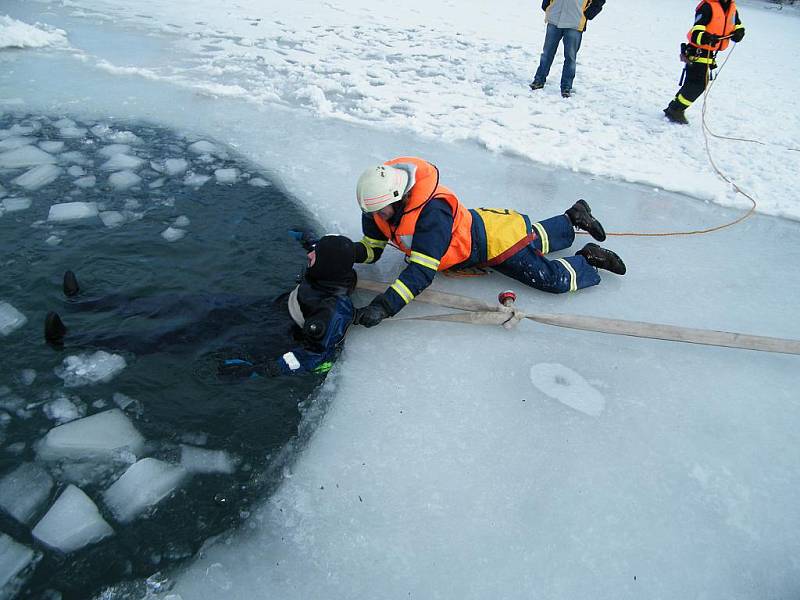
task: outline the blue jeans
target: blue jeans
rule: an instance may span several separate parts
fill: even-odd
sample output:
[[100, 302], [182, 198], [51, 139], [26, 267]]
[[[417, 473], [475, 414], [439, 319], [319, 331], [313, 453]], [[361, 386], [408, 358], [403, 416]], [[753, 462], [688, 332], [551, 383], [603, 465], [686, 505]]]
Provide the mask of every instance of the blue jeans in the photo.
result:
[[576, 70], [576, 57], [581, 44], [582, 32], [572, 29], [564, 29], [558, 28], [551, 24], [548, 24], [539, 66], [534, 77], [534, 82], [544, 84], [548, 75], [558, 47], [559, 42], [563, 39], [564, 51], [564, 63], [561, 80], [561, 90], [571, 90]]

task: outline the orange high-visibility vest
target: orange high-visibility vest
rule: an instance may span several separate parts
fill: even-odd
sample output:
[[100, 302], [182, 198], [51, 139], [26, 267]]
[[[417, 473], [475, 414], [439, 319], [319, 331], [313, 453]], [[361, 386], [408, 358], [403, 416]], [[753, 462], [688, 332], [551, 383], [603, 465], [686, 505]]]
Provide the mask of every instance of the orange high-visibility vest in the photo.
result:
[[[716, 35], [720, 37], [726, 36], [732, 33], [735, 28], [735, 16], [737, 12], [735, 1], [731, 1], [727, 11], [725, 11], [718, 0], [703, 0], [695, 7], [698, 12], [704, 4], [708, 4], [712, 11], [712, 17], [705, 30], [707, 33]], [[720, 40], [716, 45], [703, 44], [699, 45], [695, 44], [692, 40], [692, 33], [695, 31], [693, 27], [688, 33], [687, 36], [691, 45], [703, 49], [713, 51], [721, 51], [726, 49], [729, 44], [729, 39]]]
[[408, 157], [401, 157], [383, 163], [388, 166], [399, 164], [411, 164], [416, 167], [415, 182], [407, 196], [399, 224], [394, 228], [376, 212], [372, 215], [376, 224], [383, 234], [406, 255], [410, 256], [413, 237], [417, 221], [425, 205], [433, 198], [441, 199], [447, 202], [454, 216], [450, 244], [437, 269], [442, 271], [461, 263], [470, 257], [472, 242], [471, 228], [472, 224], [472, 215], [459, 201], [456, 195], [446, 187], [439, 184], [439, 171], [434, 165], [420, 158]]

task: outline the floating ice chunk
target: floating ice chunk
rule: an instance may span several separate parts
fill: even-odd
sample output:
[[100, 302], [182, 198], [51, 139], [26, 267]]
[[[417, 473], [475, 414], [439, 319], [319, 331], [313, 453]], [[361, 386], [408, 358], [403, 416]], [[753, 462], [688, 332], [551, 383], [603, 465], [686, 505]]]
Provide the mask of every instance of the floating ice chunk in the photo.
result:
[[18, 168], [29, 167], [46, 164], [51, 164], [56, 162], [56, 158], [50, 154], [32, 145], [27, 145], [16, 149], [0, 153], [0, 168]]
[[134, 464], [113, 484], [103, 493], [104, 502], [119, 522], [126, 523], [134, 519], [149, 507], [153, 506], [171, 494], [183, 481], [187, 476], [187, 472], [183, 467], [177, 466], [152, 458], [144, 458]]
[[41, 130], [41, 124], [36, 121], [28, 121], [27, 124], [18, 123], [14, 124], [11, 128], [0, 130], [0, 139], [4, 139], [13, 136], [27, 136]]
[[28, 209], [31, 205], [31, 199], [23, 197], [18, 197], [14, 198], [6, 198], [2, 200], [1, 204], [4, 212], [14, 212]]
[[62, 241], [62, 238], [58, 236], [54, 235], [51, 235], [46, 238], [45, 243], [50, 246], [55, 246], [59, 245]]
[[124, 411], [132, 412], [138, 415], [142, 413], [142, 407], [139, 401], [119, 392], [115, 392], [112, 398], [115, 404]]
[[602, 394], [594, 388], [578, 373], [561, 364], [540, 363], [531, 367], [530, 378], [535, 387], [548, 396], [574, 409], [591, 416], [599, 416], [605, 409], [605, 400]]
[[0, 300], [0, 335], [7, 336], [15, 330], [23, 326], [27, 321], [27, 317], [10, 304]]
[[199, 187], [205, 184], [210, 178], [210, 176], [199, 174], [189, 172], [184, 179], [184, 184], [195, 187]]
[[53, 123], [53, 126], [60, 129], [63, 128], [72, 128], [77, 125], [75, 121], [71, 119], [65, 117], [60, 119]]
[[59, 155], [59, 159], [67, 164], [72, 163], [78, 164], [86, 166], [93, 164], [93, 161], [85, 157], [81, 152], [75, 151], [70, 151]]
[[137, 135], [130, 131], [124, 131], [112, 132], [106, 136], [107, 139], [121, 144], [137, 144], [141, 143], [141, 139]]
[[14, 179], [12, 183], [31, 191], [39, 189], [57, 179], [62, 172], [62, 169], [52, 164], [42, 164], [31, 169]]
[[45, 151], [49, 153], [59, 153], [64, 147], [65, 143], [62, 141], [42, 141], [37, 145]]
[[60, 137], [70, 139], [81, 138], [87, 135], [87, 129], [80, 127], [67, 127], [59, 129]]
[[98, 213], [96, 202], [67, 202], [66, 203], [54, 204], [50, 208], [48, 216], [48, 221], [53, 221], [58, 222], [75, 220], [96, 217]]
[[195, 473], [224, 473], [229, 474], [234, 472], [237, 461], [226, 452], [221, 450], [212, 450], [186, 445], [181, 445], [181, 464], [188, 472]]
[[79, 188], [84, 189], [94, 187], [96, 184], [96, 178], [93, 174], [88, 176], [81, 177], [72, 182]]
[[197, 154], [217, 154], [217, 146], [210, 142], [203, 140], [192, 143], [188, 148], [190, 152]]
[[121, 355], [113, 354], [100, 350], [90, 354], [73, 355], [63, 359], [62, 366], [55, 369], [56, 375], [63, 379], [65, 387], [76, 387], [98, 383], [104, 383], [109, 381], [126, 367], [126, 361]]
[[258, 177], [254, 177], [248, 181], [249, 184], [256, 187], [269, 187], [271, 184], [263, 178]]
[[117, 227], [123, 224], [126, 220], [125, 216], [121, 213], [117, 211], [106, 211], [98, 213], [101, 220], [106, 227], [111, 228]]
[[171, 158], [164, 161], [164, 170], [167, 174], [172, 176], [181, 174], [185, 172], [188, 168], [188, 161], [182, 158]]
[[214, 174], [218, 183], [226, 183], [231, 184], [236, 182], [239, 176], [239, 170], [235, 168], [226, 168], [224, 169], [218, 169], [214, 171]]
[[43, 410], [46, 416], [60, 425], [66, 423], [73, 421], [81, 417], [85, 414], [85, 407], [76, 405], [74, 402], [65, 396], [60, 397], [44, 405]]
[[149, 183], [149, 188], [152, 189], [162, 188], [165, 182], [165, 177], [161, 177]]
[[124, 190], [139, 184], [141, 181], [141, 177], [130, 171], [118, 171], [109, 176], [109, 183], [118, 190]]
[[113, 534], [113, 530], [100, 514], [95, 504], [84, 492], [74, 485], [69, 485], [50, 509], [34, 528], [32, 532], [33, 536], [42, 543], [61, 552], [68, 553], [90, 544], [95, 543]]
[[38, 446], [37, 457], [42, 460], [77, 459], [95, 458], [105, 460], [114, 460], [120, 457], [122, 453], [129, 452], [135, 455], [141, 452], [144, 446], [144, 439], [121, 410], [115, 408], [55, 427], [48, 432]]
[[35, 380], [37, 376], [37, 372], [33, 369], [27, 368], [29, 369], [23, 369], [20, 373], [20, 381], [23, 385], [30, 386]]
[[182, 229], [172, 227], [168, 227], [166, 230], [162, 231], [161, 236], [169, 242], [177, 241], [181, 239], [186, 235], [186, 231]]
[[23, 582], [24, 574], [31, 572], [30, 566], [34, 564], [41, 558], [41, 554], [35, 552], [31, 549], [18, 543], [7, 535], [0, 533], [0, 595], [4, 600], [15, 597]]
[[174, 222], [173, 224], [175, 227], [179, 227], [184, 228], [188, 226], [189, 226], [190, 222], [189, 218], [183, 215], [177, 217]]
[[89, 131], [94, 135], [99, 138], [104, 138], [112, 133], [112, 129], [107, 125], [103, 123], [92, 126]]
[[6, 151], [15, 149], [32, 144], [36, 141], [35, 138], [28, 137], [12, 136], [0, 141], [0, 152], [4, 152]]
[[37, 515], [42, 506], [49, 497], [54, 483], [49, 473], [42, 467], [34, 463], [27, 462], [20, 465], [0, 480], [0, 508], [20, 523], [29, 524]]
[[67, 170], [68, 174], [73, 177], [80, 177], [85, 175], [85, 170], [83, 167], [76, 165], [71, 165]]
[[207, 433], [199, 432], [184, 432], [180, 437], [181, 441], [185, 442], [187, 444], [191, 444], [197, 446], [203, 446], [207, 443], [208, 437]]
[[107, 158], [110, 158], [122, 154], [126, 154], [131, 150], [130, 145], [124, 144], [112, 144], [102, 148], [98, 150], [98, 154], [99, 154]]
[[102, 164], [100, 168], [107, 171], [117, 171], [128, 170], [132, 171], [138, 169], [144, 163], [143, 159], [125, 154], [116, 154], [109, 159], [109, 160]]

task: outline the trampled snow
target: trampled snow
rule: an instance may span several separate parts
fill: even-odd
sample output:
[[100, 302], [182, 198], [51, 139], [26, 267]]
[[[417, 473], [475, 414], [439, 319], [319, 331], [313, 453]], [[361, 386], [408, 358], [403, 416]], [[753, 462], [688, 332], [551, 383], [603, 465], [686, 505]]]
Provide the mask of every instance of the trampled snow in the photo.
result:
[[[398, 319], [370, 330], [354, 328], [315, 408], [325, 408], [321, 421], [308, 416], [301, 452], [286, 465], [286, 480], [237, 535], [205, 550], [170, 592], [183, 598], [356, 598], [395, 597], [486, 598], [789, 598], [796, 594], [800, 571], [787, 557], [799, 552], [797, 358], [625, 338], [523, 323], [513, 332]], [[162, 121], [243, 153], [302, 202], [326, 230], [361, 235], [352, 190], [361, 169], [396, 155], [422, 155], [439, 165], [443, 180], [471, 206], [508, 206], [541, 218], [562, 212], [579, 196], [586, 197], [609, 231], [688, 230], [732, 220], [742, 213], [651, 188], [673, 189], [724, 204], [745, 205], [711, 172], [699, 123], [699, 105], [690, 110], [691, 127], [681, 129], [664, 122], [660, 112], [676, 90], [680, 67], [675, 54], [691, 23], [692, 4], [651, 0], [610, 1], [584, 37], [574, 98], [561, 100], [557, 89], [558, 61], [541, 95], [526, 90], [543, 40], [538, 4], [410, 1], [401, 11], [375, 11], [362, 1], [269, 5], [249, 1], [230, 7], [200, 0], [188, 11], [175, 3], [103, 1], [108, 27], [133, 26], [173, 40], [177, 49], [166, 64], [133, 55], [116, 71], [101, 57], [51, 58], [94, 93], [79, 114], [152, 119], [155, 105]], [[526, 310], [596, 315], [799, 338], [796, 307], [797, 224], [758, 215], [733, 228], [705, 236], [651, 238], [611, 237], [607, 243], [629, 262], [625, 278], [606, 276], [599, 287], [558, 298], [535, 292], [496, 275], [464, 279], [436, 278], [436, 288], [492, 301], [499, 290], [513, 286]], [[798, 118], [792, 106], [799, 90], [795, 53], [773, 51], [797, 45], [797, 19], [745, 0], [740, 3], [748, 33], [713, 87], [707, 120], [717, 133], [763, 140], [765, 145], [713, 139], [710, 148], [725, 171], [759, 198], [759, 211], [799, 218], [800, 206], [789, 184], [797, 171]], [[28, 74], [12, 79], [14, 92], [34, 110], [67, 105], [75, 96], [74, 85]], [[378, 266], [361, 268], [360, 276], [392, 281], [404, 263], [389, 250]], [[97, 10], [98, 2], [72, 0], [66, 11]], [[649, 183], [649, 188], [610, 182], [598, 176]], [[403, 315], [426, 314], [431, 310], [414, 302]], [[573, 171], [538, 168], [527, 159]], [[587, 396], [564, 393], [582, 386]]]
[[102, 518], [95, 503], [79, 488], [70, 484], [61, 494], [53, 505], [32, 530], [32, 535], [41, 543], [65, 553], [72, 552], [90, 544], [96, 543], [109, 536], [114, 534], [112, 527]]
[[152, 458], [144, 458], [132, 465], [103, 495], [104, 502], [119, 522], [126, 523], [136, 518], [149, 508], [156, 505], [178, 488], [188, 475], [187, 471], [181, 466], [174, 465]]

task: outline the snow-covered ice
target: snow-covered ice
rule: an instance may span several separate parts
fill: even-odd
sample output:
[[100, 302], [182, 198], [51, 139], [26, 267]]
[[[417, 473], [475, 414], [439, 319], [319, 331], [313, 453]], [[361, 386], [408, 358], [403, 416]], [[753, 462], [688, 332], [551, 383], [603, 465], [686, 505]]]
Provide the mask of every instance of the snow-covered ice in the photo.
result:
[[67, 202], [55, 204], [50, 207], [48, 215], [48, 221], [56, 222], [60, 222], [78, 220], [96, 217], [98, 213], [97, 204], [93, 202], [83, 202], [78, 201], [74, 202]]
[[15, 330], [23, 326], [27, 321], [27, 317], [12, 305], [7, 302], [0, 300], [0, 335], [7, 336]]
[[64, 553], [70, 553], [83, 547], [100, 541], [105, 538], [114, 534], [113, 529], [101, 516], [95, 503], [79, 488], [70, 483], [61, 494], [53, 505], [32, 530], [33, 537], [43, 544]]
[[49, 498], [54, 483], [52, 478], [48, 472], [36, 463], [24, 462], [0, 480], [0, 508], [12, 517], [21, 523], [28, 524], [36, 517], [43, 505]]
[[174, 465], [152, 458], [144, 458], [134, 464], [113, 484], [103, 494], [103, 501], [119, 522], [126, 523], [136, 518], [144, 511], [160, 502], [178, 488], [187, 476], [187, 471], [181, 466]]
[[144, 439], [131, 422], [119, 409], [112, 409], [55, 427], [48, 432], [38, 446], [37, 455], [41, 460], [73, 459], [77, 460], [88, 459], [115, 460], [124, 452], [129, 452], [137, 456], [144, 448]]

